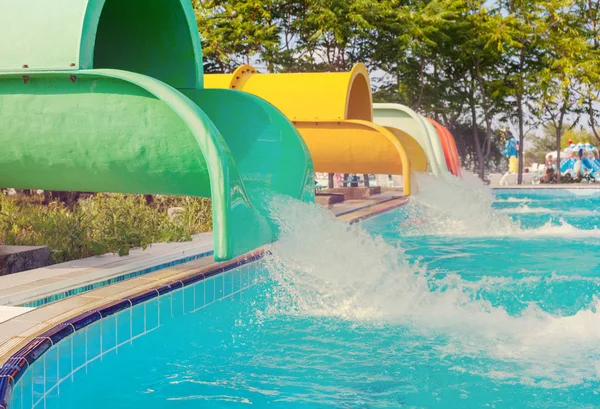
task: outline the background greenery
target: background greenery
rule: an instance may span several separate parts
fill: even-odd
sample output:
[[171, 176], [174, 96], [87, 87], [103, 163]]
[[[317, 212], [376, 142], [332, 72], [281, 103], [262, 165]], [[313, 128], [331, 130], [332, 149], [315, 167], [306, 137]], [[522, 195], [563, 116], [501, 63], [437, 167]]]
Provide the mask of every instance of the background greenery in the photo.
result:
[[598, 58], [600, 42], [599, 20], [600, 0], [194, 0], [198, 26], [203, 42], [206, 72], [230, 72], [241, 63], [252, 63], [269, 72], [304, 71], [346, 71], [357, 61], [366, 64], [374, 76], [375, 100], [402, 103], [445, 124], [455, 135], [464, 164], [481, 175], [498, 167], [500, 155], [498, 128], [505, 125], [520, 138], [522, 147], [530, 130], [553, 130], [554, 151], [565, 132], [582, 127], [588, 129], [596, 142], [600, 141], [596, 121], [600, 88]]
[[[150, 243], [187, 241], [191, 239], [191, 235], [212, 230], [211, 205], [210, 199], [170, 197], [155, 197], [150, 204], [144, 196], [132, 195], [107, 195], [99, 194], [73, 203], [69, 206], [59, 201], [53, 201], [45, 206], [40, 205], [39, 198], [6, 196], [0, 193], [0, 245], [47, 245], [51, 251], [53, 263], [57, 263], [106, 253], [129, 254], [130, 249], [136, 247], [146, 248]], [[177, 207], [177, 213], [169, 218], [168, 208]]]

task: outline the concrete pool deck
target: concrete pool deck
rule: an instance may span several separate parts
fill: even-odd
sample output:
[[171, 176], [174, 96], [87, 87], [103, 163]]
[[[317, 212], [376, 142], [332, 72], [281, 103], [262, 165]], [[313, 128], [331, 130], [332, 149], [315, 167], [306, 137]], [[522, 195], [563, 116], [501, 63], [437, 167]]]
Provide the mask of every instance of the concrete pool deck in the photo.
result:
[[128, 256], [121, 256], [110, 254], [72, 261], [0, 277], [0, 306], [8, 305], [17, 306], [72, 288], [77, 288], [92, 283], [117, 277], [165, 263], [170, 263], [183, 258], [213, 251], [212, 233], [204, 233], [194, 236], [192, 242], [168, 243], [159, 243], [151, 245], [145, 250], [139, 248], [132, 250]]
[[[153, 245], [144, 251], [140, 249], [133, 250], [129, 256], [104, 255], [24, 272], [0, 278], [0, 366], [25, 345], [47, 331], [65, 323], [73, 318], [115, 302], [122, 302], [139, 293], [151, 291], [164, 285], [179, 284], [191, 277], [221, 271], [239, 260], [222, 263], [215, 262], [211, 255], [160, 270], [146, 273], [129, 279], [78, 294], [34, 308], [27, 308], [18, 306], [65, 290], [84, 286], [190, 256], [205, 253], [212, 250], [212, 233], [206, 233], [194, 237], [194, 241], [183, 243], [162, 243]], [[341, 220], [351, 224], [407, 204], [408, 198], [401, 196], [401, 192], [391, 191], [360, 200], [354, 200], [330, 206], [330, 210]]]

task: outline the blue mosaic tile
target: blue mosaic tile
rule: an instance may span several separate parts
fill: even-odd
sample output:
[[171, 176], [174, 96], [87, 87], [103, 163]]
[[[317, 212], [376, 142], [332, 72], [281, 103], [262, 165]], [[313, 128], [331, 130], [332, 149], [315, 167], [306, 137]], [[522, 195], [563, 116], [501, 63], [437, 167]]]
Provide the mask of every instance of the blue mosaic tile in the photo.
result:
[[10, 403], [9, 405], [11, 409], [23, 409], [22, 403], [22, 399], [23, 393], [22, 386], [20, 382], [16, 383], [11, 394]]
[[171, 315], [174, 317], [183, 315], [184, 310], [183, 306], [184, 298], [183, 289], [177, 289], [179, 290], [173, 292], [171, 295]]
[[224, 278], [223, 274], [218, 276], [214, 277], [215, 293], [216, 300], [223, 298], [224, 294]]
[[46, 391], [45, 386], [45, 372], [44, 360], [40, 360], [39, 362], [32, 366], [32, 399], [34, 403], [42, 399]]
[[125, 343], [131, 340], [132, 324], [131, 316], [132, 310], [128, 309], [117, 314], [116, 318], [117, 326], [117, 335], [116, 340], [118, 345]]
[[22, 409], [28, 409], [33, 408], [33, 381], [32, 375], [33, 371], [30, 369], [24, 375], [19, 382], [21, 386], [21, 403]]
[[141, 304], [134, 306], [131, 310], [132, 332], [132, 339], [144, 333], [145, 331], [145, 304]]
[[13, 386], [12, 380], [8, 376], [0, 377], [0, 406], [7, 408], [10, 402]]
[[58, 348], [54, 347], [47, 351], [44, 355], [44, 366], [45, 388], [46, 394], [51, 389], [57, 385], [59, 380], [58, 355]]
[[232, 294], [233, 292], [233, 270], [222, 275], [223, 279], [223, 296], [228, 296]]
[[117, 344], [117, 335], [116, 316], [112, 315], [100, 321], [102, 325], [101, 328], [101, 342], [102, 352], [103, 356], [106, 352], [115, 348]]
[[215, 295], [215, 283], [214, 279], [209, 279], [205, 281], [206, 292], [205, 290], [206, 297], [205, 300], [205, 305], [214, 302], [216, 298]]
[[75, 333], [72, 339], [72, 349], [73, 351], [72, 362], [74, 369], [80, 368], [85, 364], [87, 360], [86, 355], [86, 348], [87, 350], [86, 341], [86, 331], [80, 331]]
[[86, 355], [86, 361], [88, 362], [100, 356], [102, 350], [101, 347], [101, 328], [100, 321], [89, 326], [86, 331], [86, 346], [87, 350]]
[[195, 299], [194, 310], [200, 309], [200, 308], [204, 307], [205, 303], [205, 295], [206, 283], [204, 280], [193, 285], [192, 288], [194, 291], [195, 295]]
[[241, 271], [240, 269], [241, 277], [241, 288], [244, 289], [248, 287], [249, 285], [249, 273], [246, 269], [242, 269]]
[[241, 282], [242, 269], [236, 269], [231, 272], [233, 279], [233, 293], [241, 291], [242, 287]]
[[195, 291], [194, 286], [188, 286], [183, 289], [183, 311], [185, 314], [193, 312], [195, 309]]
[[71, 337], [64, 340], [58, 345], [58, 372], [59, 380], [65, 379], [74, 369], [72, 360], [73, 358], [73, 338]]
[[145, 313], [146, 321], [146, 331], [151, 331], [159, 326], [159, 306], [158, 297], [144, 304], [146, 309]]
[[172, 317], [171, 304], [171, 294], [161, 297], [158, 299], [159, 303], [159, 324], [162, 325], [168, 321]]

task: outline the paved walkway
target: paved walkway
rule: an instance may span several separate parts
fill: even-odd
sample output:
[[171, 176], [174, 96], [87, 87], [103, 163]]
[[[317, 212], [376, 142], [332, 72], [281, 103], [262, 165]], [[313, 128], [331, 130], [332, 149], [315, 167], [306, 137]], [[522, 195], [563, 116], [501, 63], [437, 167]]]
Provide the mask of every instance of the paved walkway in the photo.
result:
[[[189, 257], [212, 251], [213, 247], [212, 233], [204, 233], [194, 236], [192, 242], [172, 243], [160, 243], [149, 246], [146, 250], [135, 249], [127, 256], [121, 256], [110, 254], [82, 259], [0, 277], [0, 306], [16, 306], [24, 304], [75, 288], [83, 287], [87, 285], [151, 268], [158, 265], [171, 263]], [[0, 315], [0, 322], [8, 315]], [[19, 309], [13, 309], [11, 314], [16, 314]]]

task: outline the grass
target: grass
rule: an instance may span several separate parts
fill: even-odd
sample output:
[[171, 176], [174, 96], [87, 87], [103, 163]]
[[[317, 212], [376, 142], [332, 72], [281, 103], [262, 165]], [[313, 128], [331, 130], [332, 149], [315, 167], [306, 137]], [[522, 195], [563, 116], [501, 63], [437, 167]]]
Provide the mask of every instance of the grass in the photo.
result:
[[[56, 200], [44, 205], [22, 198], [7, 196], [0, 194], [0, 245], [45, 245], [51, 250], [53, 264], [108, 253], [127, 255], [132, 248], [139, 247], [146, 248], [149, 244], [159, 242], [175, 242], [190, 241], [193, 234], [210, 231], [212, 227], [211, 199], [184, 197], [153, 197], [151, 204], [142, 195], [115, 195], [99, 194], [78, 201], [68, 206]], [[168, 208], [175, 208], [170, 217]]]

